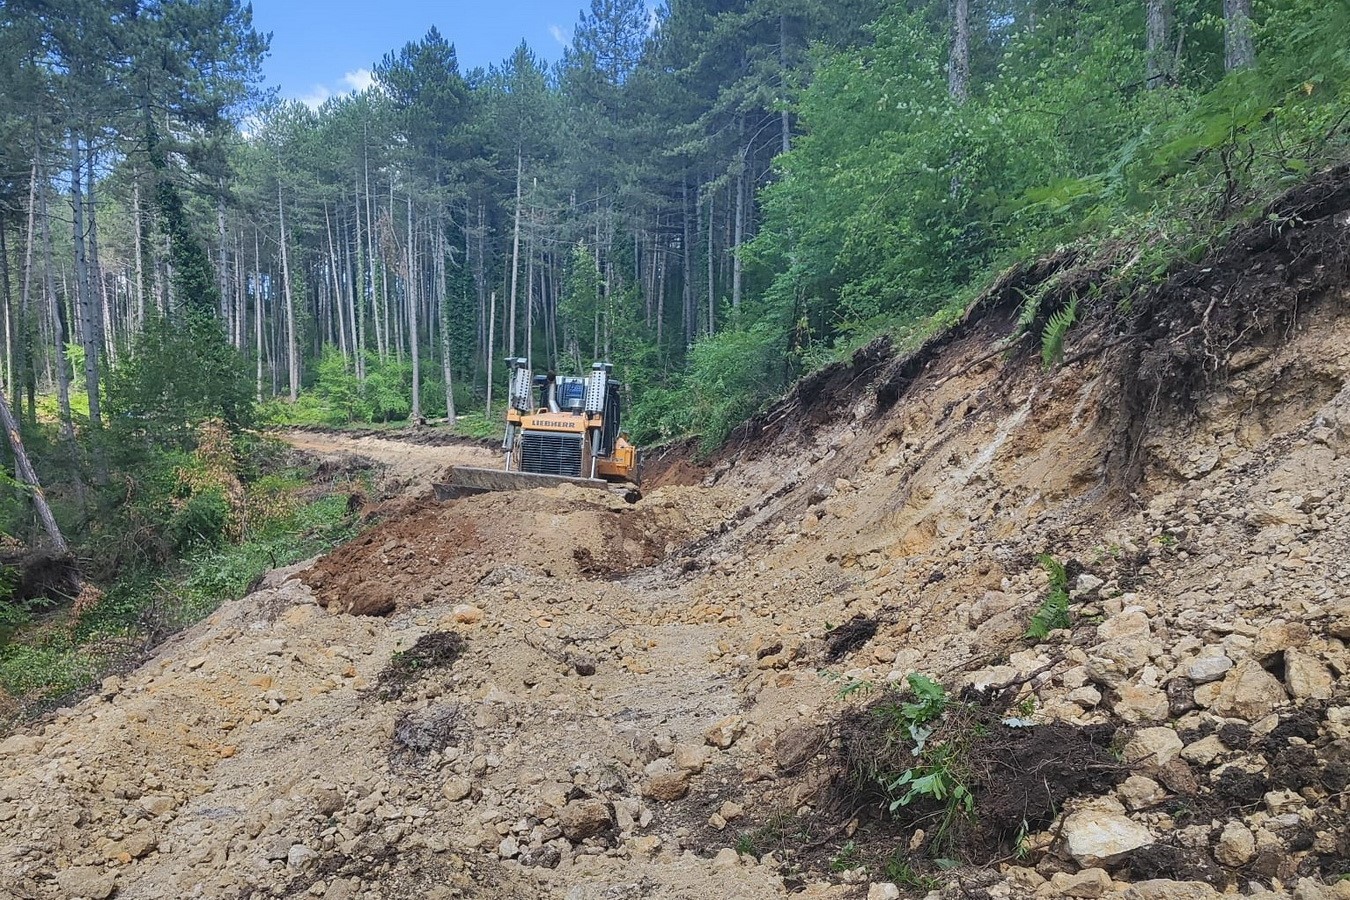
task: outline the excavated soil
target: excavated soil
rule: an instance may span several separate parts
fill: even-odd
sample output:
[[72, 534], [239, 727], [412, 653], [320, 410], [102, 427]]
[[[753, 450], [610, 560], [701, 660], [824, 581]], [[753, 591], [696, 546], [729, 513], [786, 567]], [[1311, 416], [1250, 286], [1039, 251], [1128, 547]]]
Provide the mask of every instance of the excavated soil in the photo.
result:
[[[809, 379], [702, 467], [687, 448], [662, 456], [636, 504], [571, 486], [434, 503], [427, 491], [450, 464], [494, 465], [492, 448], [306, 433], [289, 437], [296, 445], [381, 466], [384, 518], [351, 543], [308, 565], [279, 571], [92, 697], [0, 741], [0, 893], [23, 898], [447, 897], [692, 900], [925, 896], [1017, 900], [1034, 897], [1219, 898], [1220, 892], [1341, 900], [1350, 829], [1350, 349], [1345, 171], [1326, 174], [1271, 209], [1278, 215], [1120, 311], [1111, 298], [1068, 337], [1065, 365], [1049, 372], [1009, 337], [1019, 291], [1056, 277], [1060, 293], [1100, 283], [1092, 261], [1061, 256], [1009, 272], [951, 332], [902, 358], [884, 341]], [[935, 739], [968, 746], [974, 811], [939, 866], [928, 821], [891, 816], [878, 797], [839, 791], [847, 742], [863, 733], [896, 768], [906, 762], [902, 736], [866, 732], [869, 702], [916, 671], [945, 684], [950, 698], [997, 695], [1020, 723], [949, 717]], [[1025, 632], [1048, 590], [1044, 553], [1069, 571], [1069, 627], [1032, 641]]]

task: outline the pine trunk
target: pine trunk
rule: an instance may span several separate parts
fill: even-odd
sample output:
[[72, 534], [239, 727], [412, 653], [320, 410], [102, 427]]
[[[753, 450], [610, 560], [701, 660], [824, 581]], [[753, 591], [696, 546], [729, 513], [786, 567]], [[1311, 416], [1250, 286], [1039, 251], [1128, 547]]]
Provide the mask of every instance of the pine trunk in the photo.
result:
[[283, 291], [286, 309], [286, 331], [288, 354], [288, 395], [291, 403], [295, 403], [298, 399], [300, 383], [300, 370], [295, 322], [295, 308], [289, 269], [288, 239], [286, 233], [282, 187], [279, 180], [278, 185], [278, 202]]
[[1223, 0], [1225, 60], [1225, 70], [1230, 72], [1252, 67], [1256, 62], [1251, 23], [1252, 5], [1251, 0]]
[[952, 38], [949, 61], [949, 97], [959, 105], [965, 103], [969, 95], [970, 63], [970, 29], [969, 0], [951, 0]]
[[1146, 76], [1148, 89], [1155, 89], [1169, 84], [1173, 78], [1172, 68], [1171, 43], [1172, 0], [1147, 0], [1146, 15]]

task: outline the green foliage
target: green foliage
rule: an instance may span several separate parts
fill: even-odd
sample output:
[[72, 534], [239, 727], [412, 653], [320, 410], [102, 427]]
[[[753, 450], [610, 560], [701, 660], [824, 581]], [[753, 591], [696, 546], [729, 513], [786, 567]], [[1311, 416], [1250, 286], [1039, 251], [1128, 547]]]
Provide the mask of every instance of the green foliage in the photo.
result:
[[137, 337], [128, 357], [111, 370], [108, 378], [106, 403], [111, 431], [129, 447], [151, 445], [186, 448], [192, 445], [196, 428], [207, 419], [220, 419], [235, 430], [251, 425], [254, 418], [253, 387], [243, 359], [226, 341], [222, 328], [211, 313], [191, 311], [177, 318], [153, 317]]
[[1025, 635], [1028, 639], [1039, 641], [1044, 640], [1052, 630], [1066, 628], [1070, 626], [1068, 578], [1066, 567], [1048, 554], [1043, 554], [1037, 559], [1049, 576], [1049, 585], [1045, 596], [1032, 618]]
[[1044, 368], [1049, 369], [1062, 361], [1064, 340], [1067, 333], [1076, 320], [1078, 309], [1078, 298], [1075, 294], [1069, 302], [1050, 316], [1042, 334], [1042, 357]]
[[[886, 799], [888, 811], [894, 814], [915, 803], [931, 803], [938, 811], [938, 823], [933, 830], [933, 846], [943, 846], [958, 819], [972, 815], [975, 808], [974, 797], [967, 786], [966, 751], [971, 735], [964, 718], [959, 716], [939, 735], [939, 730], [950, 711], [964, 712], [964, 705], [953, 703], [940, 683], [914, 672], [907, 677], [908, 697], [889, 693], [870, 707], [871, 713], [881, 722], [886, 757], [868, 761], [853, 776], [875, 787]], [[913, 760], [909, 765], [895, 764], [897, 759]]]

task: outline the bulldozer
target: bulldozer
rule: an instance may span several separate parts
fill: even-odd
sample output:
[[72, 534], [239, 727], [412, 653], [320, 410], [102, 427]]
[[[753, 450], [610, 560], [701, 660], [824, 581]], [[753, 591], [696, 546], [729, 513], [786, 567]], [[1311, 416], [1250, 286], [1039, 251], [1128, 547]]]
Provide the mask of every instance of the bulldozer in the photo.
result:
[[503, 468], [454, 467], [448, 485], [437, 485], [437, 495], [443, 499], [487, 491], [516, 490], [567, 483], [603, 489], [617, 483], [630, 499], [637, 499], [641, 454], [621, 430], [621, 383], [613, 378], [613, 364], [596, 361], [585, 376], [534, 374], [526, 358], [507, 359], [510, 372], [505, 430], [502, 446]]

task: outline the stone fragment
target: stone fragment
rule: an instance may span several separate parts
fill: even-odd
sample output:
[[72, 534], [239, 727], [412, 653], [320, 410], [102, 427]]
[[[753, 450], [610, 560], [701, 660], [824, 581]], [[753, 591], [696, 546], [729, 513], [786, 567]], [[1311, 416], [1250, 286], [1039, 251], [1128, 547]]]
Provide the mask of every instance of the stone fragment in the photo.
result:
[[1056, 896], [1068, 898], [1086, 898], [1086, 900], [1096, 900], [1112, 890], [1112, 879], [1104, 869], [1096, 867], [1084, 869], [1075, 874], [1059, 872], [1051, 875], [1050, 884]]
[[483, 611], [479, 608], [470, 604], [459, 604], [454, 607], [452, 611], [452, 618], [455, 623], [462, 624], [475, 624], [481, 621], [484, 615]]
[[83, 897], [92, 900], [105, 900], [112, 895], [116, 887], [115, 874], [97, 866], [76, 866], [59, 870], [56, 874], [57, 885], [65, 897]]
[[138, 805], [146, 812], [157, 817], [166, 814], [174, 809], [177, 805], [176, 801], [171, 797], [163, 795], [148, 795], [138, 799]]
[[318, 863], [319, 856], [317, 852], [303, 844], [294, 844], [288, 850], [286, 858], [287, 867], [292, 870], [302, 872], [307, 871]]
[[1266, 661], [1280, 653], [1290, 649], [1306, 646], [1312, 636], [1311, 629], [1304, 623], [1276, 621], [1261, 628], [1257, 633], [1252, 653], [1258, 660]]
[[706, 746], [686, 744], [677, 744], [673, 750], [671, 759], [676, 768], [696, 774], [702, 772], [710, 760], [711, 752]]
[[1129, 810], [1135, 811], [1151, 807], [1162, 801], [1167, 795], [1163, 787], [1154, 779], [1141, 775], [1132, 775], [1117, 789], [1122, 801]]
[[1305, 652], [1294, 649], [1290, 649], [1285, 652], [1285, 684], [1290, 694], [1296, 699], [1307, 699], [1326, 700], [1331, 698], [1334, 684], [1334, 679], [1328, 667], [1317, 658]]
[[746, 726], [743, 718], [733, 715], [725, 717], [708, 728], [704, 733], [705, 739], [708, 744], [722, 749], [729, 749], [744, 732]]
[[1176, 731], [1166, 727], [1159, 726], [1139, 729], [1125, 745], [1122, 752], [1125, 761], [1145, 772], [1160, 770], [1180, 754], [1184, 745]]
[[1227, 824], [1222, 831], [1216, 843], [1214, 850], [1215, 859], [1226, 866], [1239, 867], [1251, 861], [1255, 855], [1255, 835], [1241, 823], [1235, 821]]
[[1254, 722], [1268, 715], [1278, 706], [1288, 700], [1284, 689], [1278, 680], [1253, 660], [1246, 660], [1236, 667], [1221, 681], [1218, 693], [1210, 707], [1218, 715], [1230, 718], [1239, 718], [1250, 722]]
[[1186, 881], [1176, 881], [1164, 879], [1154, 879], [1133, 883], [1120, 895], [1123, 900], [1221, 900], [1225, 896], [1204, 882]]
[[442, 787], [442, 794], [448, 801], [455, 802], [465, 799], [472, 794], [472, 782], [465, 778], [449, 778]]
[[1076, 810], [1064, 819], [1062, 831], [1067, 851], [1074, 860], [1084, 867], [1110, 866], [1122, 861], [1131, 853], [1152, 844], [1154, 840], [1150, 831], [1124, 814], [1122, 806], [1106, 801], [1097, 801]]
[[1227, 748], [1217, 735], [1210, 735], [1187, 746], [1181, 751], [1181, 756], [1189, 762], [1206, 767], [1212, 764], [1218, 757], [1227, 752]]
[[1171, 708], [1169, 698], [1164, 691], [1141, 684], [1122, 684], [1116, 689], [1120, 700], [1115, 704], [1114, 711], [1126, 722], [1133, 723], [1166, 721]]
[[775, 761], [782, 770], [793, 770], [804, 764], [820, 749], [823, 742], [821, 729], [806, 725], [796, 724], [788, 727], [778, 734], [774, 742]]
[[867, 896], [867, 900], [898, 900], [903, 896], [896, 884], [889, 882], [874, 882], [869, 885]]
[[613, 825], [613, 814], [608, 804], [601, 800], [574, 800], [558, 811], [559, 824], [567, 838], [575, 842], [603, 833]]
[[671, 802], [682, 798], [688, 793], [690, 781], [690, 773], [686, 771], [680, 771], [657, 774], [648, 779], [642, 790], [643, 795], [651, 799], [662, 802]]
[[740, 867], [740, 857], [736, 850], [729, 848], [722, 848], [717, 852], [712, 861], [712, 868], [717, 871], [726, 871], [738, 868]]
[[1210, 655], [1202, 656], [1191, 662], [1186, 671], [1188, 677], [1194, 684], [1203, 684], [1216, 681], [1225, 676], [1234, 667], [1231, 659], [1225, 655]]

